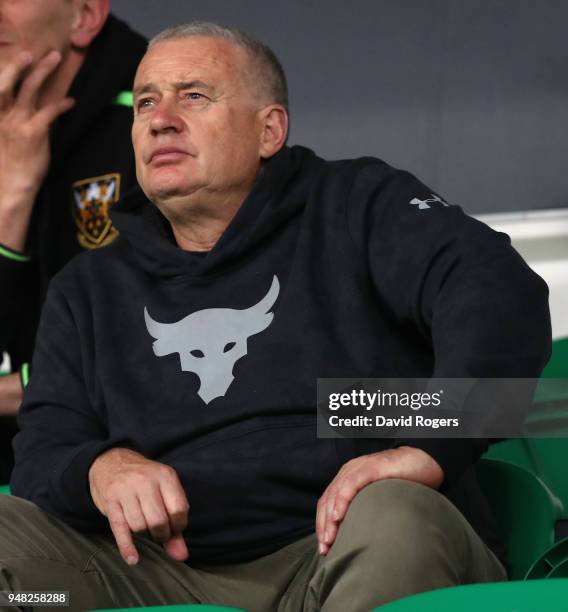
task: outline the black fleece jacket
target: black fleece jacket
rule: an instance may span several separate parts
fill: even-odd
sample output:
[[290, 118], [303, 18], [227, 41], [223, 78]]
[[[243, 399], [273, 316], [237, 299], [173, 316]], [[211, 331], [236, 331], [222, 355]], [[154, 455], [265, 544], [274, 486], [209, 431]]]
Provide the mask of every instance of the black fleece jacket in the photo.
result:
[[[303, 147], [285, 148], [266, 164], [253, 190], [213, 249], [203, 257], [177, 248], [166, 220], [139, 192], [116, 207], [112, 216], [122, 236], [107, 248], [78, 257], [51, 284], [34, 355], [34, 372], [19, 419], [22, 430], [15, 441], [17, 463], [12, 482], [14, 494], [25, 497], [81, 530], [106, 530], [106, 519], [96, 510], [89, 493], [87, 471], [98, 454], [112, 446], [127, 446], [176, 469], [192, 506], [186, 535], [191, 562], [219, 563], [243, 561], [265, 555], [313, 531], [317, 499], [343, 463], [357, 455], [390, 447], [393, 441], [316, 439], [316, 378], [321, 377], [537, 377], [547, 360], [551, 341], [546, 286], [515, 252], [507, 238], [443, 202], [413, 176], [372, 158], [327, 163]], [[429, 452], [445, 471], [444, 491], [458, 506], [490, 546], [496, 549], [487, 509], [470, 468], [487, 446], [483, 440], [423, 440], [404, 441]]]
[[[50, 279], [75, 255], [87, 248], [96, 248], [112, 240], [116, 233], [99, 198], [95, 198], [85, 212], [80, 212], [78, 197], [86, 195], [90, 183], [112, 184], [111, 205], [136, 182], [130, 132], [133, 110], [116, 99], [121, 92], [131, 90], [137, 65], [145, 51], [146, 40], [114, 16], [109, 16], [105, 26], [89, 48], [86, 58], [68, 94], [76, 100], [75, 107], [56, 122], [50, 135], [51, 161], [49, 171], [36, 198], [28, 234], [26, 254], [15, 253], [0, 244], [0, 360], [3, 350], [10, 354], [12, 370], [16, 371], [31, 361], [40, 312]], [[3, 416], [0, 420], [0, 482], [7, 482], [13, 463], [11, 441], [16, 429], [15, 418]]]
[[[78, 200], [90, 183], [106, 177], [113, 181], [111, 205], [136, 182], [130, 132], [132, 121], [132, 109], [116, 100], [119, 93], [131, 90], [136, 68], [146, 48], [146, 40], [121, 21], [111, 15], [89, 48], [86, 58], [70, 89], [69, 95], [76, 100], [75, 107], [56, 122], [50, 137], [51, 159], [49, 170], [35, 201], [25, 254], [14, 254], [0, 244], [0, 285], [2, 289], [0, 304], [0, 351], [5, 350], [10, 354], [14, 371], [31, 360], [40, 311], [50, 279], [76, 254], [110, 241], [116, 232], [106, 226], [108, 217], [103, 209], [93, 216], [92, 223], [101, 222], [101, 233], [94, 227], [82, 226]], [[100, 203], [95, 197], [93, 203], [96, 207]]]

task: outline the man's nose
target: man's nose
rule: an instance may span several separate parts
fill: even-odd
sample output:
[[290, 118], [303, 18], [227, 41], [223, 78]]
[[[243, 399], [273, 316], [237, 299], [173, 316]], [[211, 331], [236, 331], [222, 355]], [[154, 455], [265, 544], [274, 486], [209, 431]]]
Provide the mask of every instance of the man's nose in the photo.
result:
[[165, 97], [160, 100], [152, 115], [150, 126], [153, 133], [161, 133], [170, 131], [179, 132], [183, 130], [184, 123], [179, 113], [176, 100]]

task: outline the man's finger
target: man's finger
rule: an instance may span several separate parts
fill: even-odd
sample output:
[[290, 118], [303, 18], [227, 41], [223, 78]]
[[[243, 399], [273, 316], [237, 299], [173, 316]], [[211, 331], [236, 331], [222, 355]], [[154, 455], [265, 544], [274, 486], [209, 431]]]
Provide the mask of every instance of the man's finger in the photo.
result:
[[169, 523], [173, 534], [181, 534], [187, 526], [188, 521], [189, 503], [185, 492], [176, 474], [172, 478], [161, 482], [160, 486], [160, 490], [167, 514], [169, 518]]
[[7, 105], [11, 105], [13, 103], [15, 87], [20, 79], [23, 72], [32, 62], [32, 53], [25, 51], [18, 54], [15, 60], [7, 65], [0, 72], [0, 108], [5, 109]]
[[373, 471], [369, 469], [367, 465], [362, 464], [358, 470], [351, 470], [349, 474], [342, 477], [333, 482], [323, 510], [325, 518], [323, 529], [323, 539], [327, 547], [331, 547], [336, 537], [339, 526], [345, 515], [350, 504], [356, 495], [366, 486], [375, 480], [375, 475]]
[[107, 510], [107, 517], [118, 548], [121, 555], [128, 565], [135, 565], [139, 559], [138, 551], [134, 545], [129, 527], [124, 516], [122, 507], [117, 503], [112, 503]]
[[363, 468], [361, 471], [353, 473], [350, 476], [343, 479], [335, 492], [334, 496], [328, 501], [326, 515], [326, 519], [331, 522], [336, 522], [342, 520], [347, 509], [354, 497], [366, 486], [374, 481], [371, 473]]
[[138, 497], [136, 495], [132, 495], [126, 498], [121, 499], [120, 503], [122, 508], [123, 514], [130, 531], [136, 533], [141, 533], [148, 530], [148, 525]]
[[59, 116], [71, 109], [75, 104], [75, 100], [72, 98], [65, 98], [65, 99], [50, 103], [36, 113], [31, 121], [31, 123], [37, 124], [38, 128], [45, 126], [49, 126]]
[[170, 520], [161, 496], [158, 489], [139, 496], [138, 499], [150, 533], [154, 540], [161, 543], [167, 542], [171, 537]]
[[325, 540], [326, 540], [325, 544], [326, 550], [325, 555], [330, 550], [334, 543], [339, 527], [339, 523], [335, 523], [328, 521], [325, 528]]
[[328, 548], [324, 542], [324, 536], [326, 513], [326, 507], [329, 490], [329, 485], [318, 502], [316, 516], [316, 534], [319, 544], [319, 550], [320, 554], [326, 554]]
[[50, 74], [52, 74], [61, 61], [61, 53], [57, 51], [53, 50], [43, 57], [39, 61], [24, 79], [19, 92], [15, 103], [19, 108], [27, 110], [30, 114], [35, 111], [38, 97], [41, 89]]
[[187, 546], [184, 539], [182, 534], [176, 534], [171, 537], [163, 546], [166, 551], [174, 560], [180, 561], [184, 561], [189, 557]]
[[325, 505], [322, 509], [322, 513], [324, 518], [324, 521], [322, 529], [323, 533], [323, 540], [327, 547], [329, 549], [333, 543], [337, 530], [336, 522], [333, 514], [333, 510], [337, 496], [343, 485], [343, 478], [339, 478], [338, 482], [334, 482], [326, 501]]
[[337, 496], [335, 501], [334, 508], [332, 513], [332, 517], [334, 521], [341, 522], [344, 518], [348, 508], [353, 498], [347, 499], [343, 496]]

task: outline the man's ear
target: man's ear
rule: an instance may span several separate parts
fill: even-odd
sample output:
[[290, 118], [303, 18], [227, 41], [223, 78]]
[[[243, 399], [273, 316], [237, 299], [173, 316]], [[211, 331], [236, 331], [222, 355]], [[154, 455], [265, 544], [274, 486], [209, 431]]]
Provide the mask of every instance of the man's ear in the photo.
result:
[[74, 0], [75, 6], [75, 13], [72, 25], [70, 41], [72, 45], [77, 48], [84, 49], [88, 47], [103, 27], [109, 13], [109, 0]]
[[286, 110], [280, 105], [274, 104], [263, 108], [260, 112], [260, 117], [262, 128], [260, 139], [260, 147], [259, 151], [261, 159], [268, 159], [280, 150], [285, 144], [288, 133], [288, 115]]

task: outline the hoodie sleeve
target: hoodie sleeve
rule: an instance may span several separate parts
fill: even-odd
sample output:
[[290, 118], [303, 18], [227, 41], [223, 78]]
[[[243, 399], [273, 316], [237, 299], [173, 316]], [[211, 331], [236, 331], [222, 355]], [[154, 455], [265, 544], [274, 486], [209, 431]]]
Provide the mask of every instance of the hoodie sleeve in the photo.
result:
[[31, 257], [14, 251], [0, 244], [0, 283], [2, 299], [0, 301], [0, 353], [5, 350], [10, 350], [12, 343], [25, 332], [23, 328], [34, 305], [30, 303], [30, 296], [35, 296], [34, 287], [36, 280], [36, 269]]
[[50, 286], [41, 319], [33, 361], [34, 373], [24, 393], [24, 400], [18, 416], [20, 431], [14, 440], [15, 464], [10, 485], [14, 494], [27, 499], [79, 529], [94, 529], [106, 527], [106, 521], [92, 501], [88, 481], [88, 471], [95, 458], [104, 451], [115, 446], [130, 446], [128, 441], [111, 438], [99, 415], [92, 409], [82, 372], [83, 368], [79, 331], [76, 327], [69, 304], [54, 281]]
[[[449, 204], [411, 175], [377, 162], [368, 164], [359, 173], [352, 187], [347, 210], [348, 224], [353, 240], [367, 263], [369, 275], [381, 302], [385, 304], [397, 324], [411, 327], [432, 345], [434, 353], [433, 378], [538, 378], [549, 357], [552, 346], [547, 284], [532, 271], [511, 245], [509, 237], [464, 214], [460, 208]], [[423, 449], [436, 459], [444, 471], [447, 485], [480, 457], [487, 447], [487, 441], [475, 439], [415, 439], [397, 441]]]

